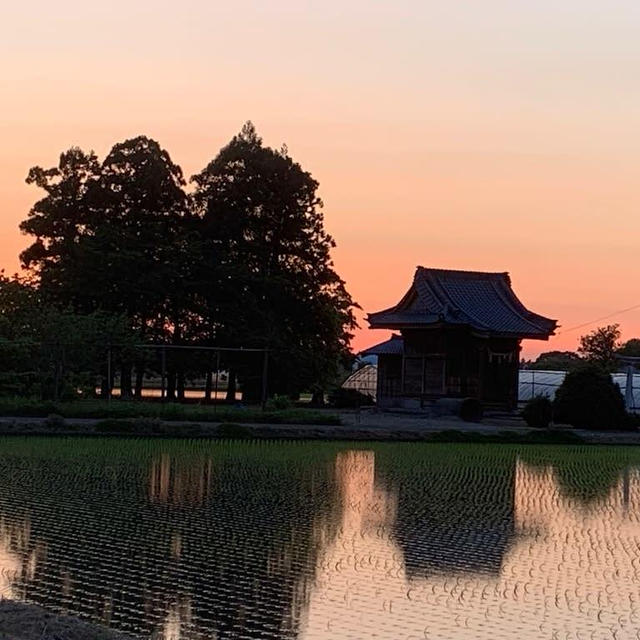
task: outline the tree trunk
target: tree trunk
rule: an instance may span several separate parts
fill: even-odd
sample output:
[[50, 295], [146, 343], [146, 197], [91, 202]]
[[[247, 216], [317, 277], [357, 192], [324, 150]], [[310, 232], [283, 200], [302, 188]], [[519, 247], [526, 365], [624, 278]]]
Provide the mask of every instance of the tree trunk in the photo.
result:
[[178, 370], [176, 378], [177, 382], [177, 398], [178, 402], [184, 402], [185, 398], [185, 375], [184, 371], [181, 365], [179, 370]]
[[320, 407], [324, 406], [324, 392], [321, 390], [315, 390], [312, 395], [311, 405], [315, 407]]
[[242, 400], [243, 404], [252, 405], [260, 404], [262, 399], [262, 387], [261, 380], [255, 376], [249, 376], [245, 377], [241, 377], [240, 381], [242, 393]]
[[120, 387], [120, 392], [121, 398], [126, 399], [131, 399], [133, 394], [132, 391], [132, 362], [123, 362], [121, 366]]
[[137, 363], [135, 370], [135, 395], [136, 399], [142, 399], [142, 394], [144, 375], [144, 365], [141, 363]]
[[228, 379], [226, 397], [226, 402], [234, 403], [236, 398], [236, 372], [234, 368], [229, 368], [228, 375]]
[[108, 398], [109, 396], [109, 388], [108, 379], [106, 374], [101, 375], [100, 388], [100, 397], [104, 399]]
[[166, 399], [169, 401], [175, 401], [176, 395], [175, 397], [176, 387], [176, 374], [174, 370], [170, 370], [167, 374], [167, 378]]
[[209, 369], [206, 374], [205, 383], [205, 402], [210, 404], [212, 393], [212, 373]]
[[[182, 357], [182, 352], [176, 351], [171, 359], [173, 364], [168, 375], [167, 394], [167, 399], [171, 401], [176, 401], [176, 388], [178, 394], [177, 398], [179, 401], [184, 399], [184, 381], [183, 366], [181, 361]], [[177, 346], [181, 344], [181, 326], [179, 320], [175, 320], [172, 339], [172, 344]]]

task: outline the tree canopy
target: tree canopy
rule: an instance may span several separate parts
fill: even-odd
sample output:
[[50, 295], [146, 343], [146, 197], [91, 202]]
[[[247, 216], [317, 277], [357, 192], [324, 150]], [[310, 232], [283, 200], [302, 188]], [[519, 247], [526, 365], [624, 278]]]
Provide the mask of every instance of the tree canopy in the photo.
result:
[[196, 187], [193, 199], [203, 223], [203, 252], [205, 265], [217, 262], [217, 266], [238, 289], [218, 297], [215, 290], [207, 306], [213, 320], [223, 315], [214, 302], [231, 303], [235, 319], [219, 327], [228, 337], [248, 346], [263, 346], [273, 350], [273, 383], [277, 392], [294, 393], [318, 383], [322, 387], [337, 371], [337, 365], [347, 354], [352, 330], [355, 326], [353, 311], [354, 303], [334, 268], [329, 251], [336, 245], [324, 228], [321, 199], [317, 195], [318, 183], [291, 158], [285, 149], [278, 151], [264, 146], [251, 123], [247, 124], [203, 171], [193, 177]]
[[578, 351], [589, 363], [597, 365], [606, 371], [615, 371], [618, 366], [616, 354], [620, 345], [619, 342], [621, 334], [618, 323], [600, 327], [585, 335], [581, 336]]
[[[270, 392], [294, 395], [305, 389], [325, 390], [343, 363], [350, 358], [349, 344], [355, 324], [354, 304], [330, 257], [335, 243], [324, 227], [323, 204], [318, 195], [318, 182], [290, 157], [286, 148], [276, 150], [264, 145], [250, 121], [193, 179], [190, 195], [181, 169], [155, 140], [141, 136], [115, 144], [101, 163], [95, 154], [74, 147], [61, 154], [58, 165], [49, 169], [32, 167], [26, 181], [45, 191], [19, 227], [34, 240], [20, 255], [40, 304], [82, 316], [100, 314], [126, 319], [127, 329], [140, 340], [159, 343], [267, 348], [270, 353]], [[226, 365], [234, 369], [249, 396], [257, 376], [228, 356]], [[171, 375], [184, 376], [183, 366], [173, 362]], [[132, 364], [124, 357], [121, 363], [123, 377]]]
[[583, 362], [582, 358], [577, 353], [570, 351], [551, 351], [540, 354], [536, 360], [526, 364], [526, 369], [553, 371], [568, 371], [572, 370]]
[[640, 339], [636, 338], [633, 338], [623, 343], [617, 351], [618, 355], [633, 357], [640, 357]]

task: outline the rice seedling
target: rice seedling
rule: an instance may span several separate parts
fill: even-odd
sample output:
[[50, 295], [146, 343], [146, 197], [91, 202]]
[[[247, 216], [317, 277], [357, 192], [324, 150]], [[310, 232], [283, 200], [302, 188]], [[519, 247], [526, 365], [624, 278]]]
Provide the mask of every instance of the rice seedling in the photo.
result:
[[[139, 638], [158, 637], [175, 626], [185, 638], [224, 637], [279, 639], [406, 636], [475, 639], [505, 637], [505, 629], [517, 628], [521, 638], [541, 638], [541, 623], [599, 637], [626, 636], [626, 621], [640, 616], [640, 603], [635, 597], [640, 579], [636, 540], [640, 532], [640, 448], [477, 442], [370, 443], [290, 441], [50, 437], [1, 437], [0, 446], [0, 502], [1, 588], [11, 597], [104, 623]], [[104, 421], [114, 429], [132, 428], [132, 421]], [[228, 435], [238, 436], [236, 425], [227, 425]]]

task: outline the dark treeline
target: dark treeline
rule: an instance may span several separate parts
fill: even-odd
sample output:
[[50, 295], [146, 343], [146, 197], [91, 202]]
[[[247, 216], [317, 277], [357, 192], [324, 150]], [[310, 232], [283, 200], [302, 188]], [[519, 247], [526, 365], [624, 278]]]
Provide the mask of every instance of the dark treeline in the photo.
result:
[[587, 364], [597, 366], [607, 372], [611, 373], [626, 367], [625, 358], [640, 358], [640, 339], [632, 338], [624, 342], [621, 341], [621, 332], [619, 323], [605, 326], [599, 327], [580, 337], [577, 352], [569, 351], [552, 351], [541, 353], [535, 361], [521, 361], [521, 368], [535, 370], [558, 371], [572, 371], [583, 367]]
[[[350, 357], [349, 343], [355, 324], [354, 303], [333, 266], [330, 253], [335, 243], [325, 229], [317, 182], [290, 157], [286, 149], [276, 150], [265, 146], [249, 122], [201, 172], [191, 178], [189, 190], [181, 169], [157, 142], [142, 136], [116, 144], [101, 162], [95, 154], [74, 147], [61, 154], [58, 166], [48, 169], [32, 167], [26, 180], [45, 192], [19, 227], [34, 240], [20, 255], [27, 277], [2, 278], [0, 289], [0, 346], [4, 355], [4, 372], [30, 370], [42, 396], [59, 397], [62, 386], [78, 388], [84, 379], [89, 389], [100, 376], [106, 394], [112, 382], [107, 379], [105, 351], [115, 344], [113, 369], [118, 371], [123, 397], [140, 395], [145, 371], [159, 371], [158, 352], [136, 349], [137, 343], [269, 349], [269, 392], [293, 396], [309, 390], [320, 399]], [[185, 376], [206, 374], [210, 387], [212, 354], [186, 355], [173, 351], [168, 363], [168, 397], [184, 398]], [[224, 353], [221, 363], [239, 382], [248, 401], [259, 397], [261, 376], [256, 374], [257, 360]], [[14, 385], [24, 392], [29, 385]]]

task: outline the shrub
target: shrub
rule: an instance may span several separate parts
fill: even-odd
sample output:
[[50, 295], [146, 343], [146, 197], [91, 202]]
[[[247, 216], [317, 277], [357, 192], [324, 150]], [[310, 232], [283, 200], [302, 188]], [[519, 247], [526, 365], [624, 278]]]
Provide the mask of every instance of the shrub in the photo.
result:
[[291, 401], [288, 396], [282, 395], [275, 395], [268, 400], [266, 405], [266, 409], [270, 411], [285, 410], [291, 408]]
[[246, 426], [235, 423], [223, 423], [218, 426], [217, 433], [218, 437], [228, 439], [249, 439], [253, 437], [250, 429]]
[[330, 393], [329, 398], [329, 404], [337, 408], [357, 408], [361, 406], [370, 406], [374, 404], [373, 400], [370, 396], [352, 388], [347, 388], [339, 387]]
[[640, 429], [640, 414], [636, 413], [628, 413], [626, 422], [629, 430], [636, 430]]
[[598, 367], [589, 365], [568, 373], [557, 391], [553, 405], [556, 422], [564, 422], [580, 428], [599, 430], [611, 430], [626, 429], [630, 427], [625, 408], [624, 399], [617, 384], [614, 383], [610, 375]]
[[475, 398], [465, 398], [460, 405], [459, 416], [462, 420], [469, 422], [476, 422], [481, 420], [483, 413], [482, 403]]
[[522, 416], [529, 427], [535, 428], [546, 429], [549, 425], [552, 419], [553, 411], [553, 406], [550, 400], [546, 396], [538, 395], [527, 402], [522, 412]]

